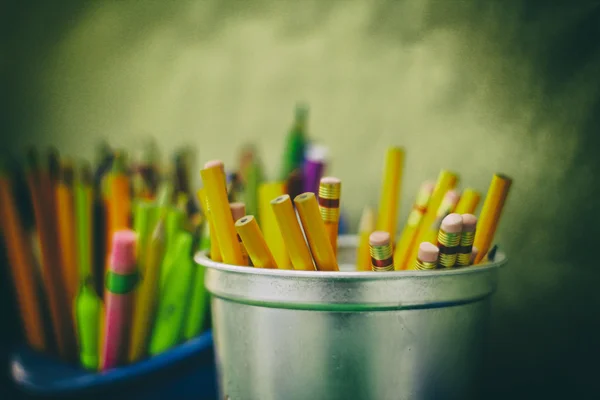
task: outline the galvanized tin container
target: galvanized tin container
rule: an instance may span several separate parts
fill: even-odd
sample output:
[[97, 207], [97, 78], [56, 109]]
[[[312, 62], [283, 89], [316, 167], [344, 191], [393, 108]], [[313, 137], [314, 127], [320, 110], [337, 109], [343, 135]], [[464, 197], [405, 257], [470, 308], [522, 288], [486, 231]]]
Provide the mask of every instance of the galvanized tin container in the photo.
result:
[[492, 264], [445, 271], [411, 271], [376, 273], [352, 271], [356, 238], [343, 236], [340, 240], [339, 260], [341, 272], [316, 272], [260, 269], [225, 265], [211, 261], [203, 254], [196, 255], [196, 262], [207, 267], [205, 284], [212, 295], [212, 313], [216, 360], [221, 398], [233, 400], [299, 400], [370, 399], [374, 400], [419, 399], [467, 399], [476, 397], [490, 297], [496, 288], [498, 267], [507, 261], [500, 252]]

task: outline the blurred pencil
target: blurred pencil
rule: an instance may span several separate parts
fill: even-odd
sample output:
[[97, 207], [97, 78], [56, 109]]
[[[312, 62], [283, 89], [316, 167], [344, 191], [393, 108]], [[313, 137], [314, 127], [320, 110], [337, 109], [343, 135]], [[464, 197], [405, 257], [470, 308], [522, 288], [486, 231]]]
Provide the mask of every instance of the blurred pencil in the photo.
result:
[[136, 304], [132, 324], [132, 333], [131, 344], [129, 350], [129, 362], [134, 362], [139, 360], [147, 354], [147, 349], [152, 329], [152, 323], [158, 302], [158, 294], [160, 278], [160, 270], [164, 255], [166, 237], [164, 220], [160, 219], [146, 247], [147, 254], [145, 258], [145, 264], [142, 277], [136, 293]]
[[357, 251], [357, 271], [371, 271], [372, 269], [370, 250], [369, 236], [375, 231], [375, 222], [376, 220], [374, 210], [370, 207], [366, 206], [363, 211], [359, 225], [359, 243]]
[[[70, 310], [74, 306], [74, 302], [79, 287], [78, 254], [78, 247], [76, 239], [75, 204], [74, 181], [74, 169], [71, 160], [63, 160], [60, 170], [58, 182], [54, 185], [56, 206], [56, 216], [61, 263], [60, 263], [67, 301]], [[71, 313], [67, 314], [71, 317]]]
[[[130, 228], [131, 208], [130, 179], [126, 172], [125, 157], [123, 153], [117, 153], [113, 161], [112, 169], [110, 173], [110, 179], [108, 185], [110, 189], [107, 199], [108, 217], [108, 226], [107, 233], [109, 238], [113, 237], [114, 232]], [[108, 246], [107, 253], [108, 255], [111, 251], [112, 238], [106, 241]], [[106, 269], [109, 266], [107, 256]]]
[[460, 199], [456, 207], [455, 212], [459, 214], [473, 214], [478, 206], [481, 196], [479, 192], [471, 188], [466, 188], [461, 195]]
[[44, 351], [48, 349], [45, 333], [41, 302], [38, 291], [37, 273], [34, 268], [32, 253], [28, 245], [24, 230], [19, 218], [12, 187], [12, 181], [7, 170], [0, 164], [0, 224], [5, 243], [12, 277], [24, 330], [28, 344], [37, 350]]
[[42, 257], [43, 280], [51, 315], [53, 331], [59, 354], [63, 359], [70, 360], [75, 359], [75, 341], [74, 328], [70, 316], [69, 307], [65, 294], [65, 288], [60, 273], [57, 250], [51, 217], [54, 213], [53, 208], [54, 203], [52, 193], [52, 188], [49, 171], [40, 169], [37, 153], [33, 149], [28, 152], [27, 165], [27, 179], [33, 205]]
[[396, 236], [398, 203], [400, 198], [402, 181], [404, 166], [404, 149], [397, 147], [391, 147], [387, 150], [382, 185], [377, 223], [377, 230], [389, 232], [391, 239], [393, 249], [393, 241]]

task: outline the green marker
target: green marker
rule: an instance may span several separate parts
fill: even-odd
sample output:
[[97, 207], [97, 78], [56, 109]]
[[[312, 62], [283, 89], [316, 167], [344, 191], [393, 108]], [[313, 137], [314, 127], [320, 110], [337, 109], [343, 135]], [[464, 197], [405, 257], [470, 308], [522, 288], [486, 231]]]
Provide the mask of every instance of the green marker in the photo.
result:
[[298, 104], [295, 111], [295, 121], [287, 137], [284, 152], [283, 166], [281, 178], [284, 182], [295, 169], [300, 168], [304, 159], [304, 155], [306, 144], [306, 137], [305, 133], [306, 129], [306, 123], [308, 110], [306, 106]]
[[153, 210], [152, 202], [140, 199], [136, 201], [134, 212], [134, 230], [138, 236], [138, 244], [136, 248], [138, 253], [137, 257], [138, 267], [140, 272], [143, 273], [143, 269], [145, 265], [145, 261], [146, 248], [151, 232], [151, 214]]
[[183, 334], [183, 329], [186, 316], [195, 268], [192, 256], [193, 236], [188, 232], [182, 232], [177, 235], [173, 260], [174, 267], [168, 275], [165, 284], [162, 289], [149, 350], [149, 355], [156, 355], [178, 344]]
[[161, 267], [161, 280], [160, 278], [161, 288], [165, 283], [167, 277], [173, 264], [171, 261], [178, 257], [178, 253], [175, 253], [175, 241], [178, 234], [180, 233], [184, 226], [185, 212], [177, 208], [170, 207], [166, 215], [166, 232], [165, 255], [163, 263]]
[[91, 281], [82, 283], [75, 302], [75, 310], [77, 327], [78, 331], [81, 363], [86, 369], [93, 370], [97, 370], [99, 366], [99, 343], [98, 336], [100, 321], [99, 321], [103, 304], [96, 293]]
[[[207, 299], [207, 292], [204, 286], [205, 267], [194, 262], [193, 265], [195, 269], [194, 278], [190, 300], [189, 308], [187, 312], [187, 318], [183, 335], [186, 341], [196, 336], [201, 332], [206, 311]], [[207, 221], [203, 222], [202, 231], [199, 242], [199, 251], [210, 251], [209, 228]]]
[[103, 305], [94, 288], [92, 272], [92, 256], [91, 252], [92, 228], [91, 220], [93, 195], [91, 167], [85, 163], [80, 168], [78, 178], [75, 184], [75, 203], [79, 274], [81, 281], [79, 291], [74, 304], [80, 352], [80, 360], [85, 369], [97, 370], [99, 365], [99, 342], [98, 338], [101, 309]]

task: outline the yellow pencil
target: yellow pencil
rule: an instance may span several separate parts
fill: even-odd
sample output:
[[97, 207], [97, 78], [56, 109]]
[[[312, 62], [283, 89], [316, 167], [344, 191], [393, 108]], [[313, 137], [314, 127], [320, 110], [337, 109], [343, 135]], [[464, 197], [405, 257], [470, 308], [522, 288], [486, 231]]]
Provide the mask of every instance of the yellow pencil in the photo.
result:
[[258, 221], [263, 233], [268, 246], [272, 253], [279, 269], [292, 269], [292, 265], [289, 256], [284, 239], [281, 234], [274, 212], [271, 205], [272, 200], [284, 194], [286, 189], [284, 182], [271, 182], [261, 184], [258, 189], [259, 207], [259, 216]]
[[481, 196], [479, 192], [471, 188], [466, 188], [463, 192], [454, 212], [461, 214], [473, 214], [478, 206]]
[[216, 160], [205, 164], [204, 169], [201, 170], [201, 174], [207, 199], [210, 206], [210, 212], [223, 259], [224, 263], [232, 265], [243, 265], [244, 261], [240, 245], [237, 237], [231, 212], [229, 205], [223, 167], [223, 162]]
[[209, 207], [204, 188], [202, 188], [197, 191], [197, 195], [200, 206], [205, 217], [208, 222], [209, 226], [210, 246], [210, 257], [213, 261], [220, 262], [222, 261], [221, 251], [219, 246], [218, 239], [215, 233], [213, 220], [210, 214], [210, 207]]
[[419, 189], [416, 199], [405, 226], [397, 242], [394, 254], [394, 264], [395, 270], [401, 270], [405, 264], [405, 260], [407, 256], [415, 236], [425, 214], [435, 185], [431, 182], [424, 182]]
[[320, 180], [318, 202], [322, 220], [325, 224], [325, 228], [335, 255], [337, 255], [337, 245], [339, 224], [340, 212], [341, 181], [337, 178], [333, 177], [325, 177]]
[[424, 236], [435, 221], [438, 209], [446, 193], [447, 192], [455, 187], [458, 181], [458, 175], [450, 171], [442, 170], [439, 175], [436, 185], [428, 205], [428, 208], [413, 240], [409, 247], [410, 249], [408, 252], [409, 256], [404, 259], [402, 269], [406, 269], [416, 260], [419, 247], [419, 244], [424, 241]]
[[[55, 202], [56, 208], [55, 212], [58, 232], [58, 240], [60, 248], [60, 257], [62, 274], [67, 301], [70, 307], [74, 307], [75, 301], [79, 286], [80, 280], [77, 260], [78, 256], [76, 237], [76, 232], [74, 196], [74, 172], [71, 160], [65, 160], [60, 167], [59, 179], [54, 187], [55, 193]], [[73, 313], [69, 313], [70, 318], [74, 318]]]
[[403, 149], [399, 147], [390, 147], [387, 151], [383, 179], [383, 183], [379, 205], [378, 217], [376, 226], [377, 230], [389, 232], [392, 241], [396, 234], [398, 201], [399, 201], [401, 192], [401, 186], [404, 164], [404, 160], [405, 154]]
[[274, 258], [254, 217], [250, 215], [247, 215], [237, 220], [235, 226], [239, 236], [243, 242], [254, 267], [259, 268], [278, 268]]
[[278, 224], [280, 233], [284, 241], [293, 268], [297, 270], [315, 270], [311, 254], [309, 249], [306, 243], [293, 206], [291, 201], [289, 195], [285, 194], [276, 198], [270, 202]]
[[147, 347], [150, 336], [154, 314], [156, 309], [160, 276], [160, 269], [163, 259], [165, 248], [165, 237], [164, 220], [160, 219], [157, 224], [146, 248], [141, 250], [148, 252], [144, 258], [145, 262], [143, 276], [137, 289], [136, 298], [136, 304], [132, 324], [132, 328], [131, 343], [129, 349], [129, 361], [134, 362], [139, 360], [147, 354]]
[[[241, 218], [245, 216], [246, 210], [245, 204], [241, 202], [234, 202], [230, 204], [230, 208], [234, 223]], [[241, 252], [242, 250], [242, 255], [244, 262], [239, 265], [250, 266], [250, 261], [249, 256], [240, 236], [238, 233], [237, 237], [240, 244]]]
[[456, 205], [459, 200], [459, 196], [458, 192], [454, 190], [449, 190], [446, 194], [436, 213], [436, 217], [434, 221], [428, 229], [427, 229], [422, 237], [422, 242], [428, 242], [436, 245], [438, 235], [443, 219], [455, 209]]
[[369, 238], [370, 234], [375, 231], [375, 215], [373, 209], [368, 206], [364, 208], [359, 225], [359, 245], [357, 251], [357, 260], [356, 262], [358, 271], [371, 271], [372, 267]]
[[512, 179], [502, 174], [494, 174], [489, 188], [478, 220], [477, 229], [473, 245], [479, 249], [479, 253], [475, 259], [473, 264], [478, 264], [488, 252], [492, 243], [499, 220], [507, 197], [512, 183]]
[[321, 217], [319, 207], [314, 193], [310, 192], [306, 192], [297, 196], [294, 200], [302, 225], [314, 259], [317, 270], [324, 271], [339, 271], [339, 269], [334, 251], [323, 220]]

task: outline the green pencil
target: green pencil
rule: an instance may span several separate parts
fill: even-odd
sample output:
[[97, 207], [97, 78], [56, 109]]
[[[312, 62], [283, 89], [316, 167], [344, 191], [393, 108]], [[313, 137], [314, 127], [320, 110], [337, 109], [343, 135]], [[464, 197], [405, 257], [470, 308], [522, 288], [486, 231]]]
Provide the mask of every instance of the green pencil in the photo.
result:
[[306, 123], [308, 110], [306, 106], [298, 103], [295, 110], [295, 121], [287, 137], [283, 157], [283, 167], [281, 173], [281, 179], [285, 181], [292, 172], [298, 168], [300, 168], [304, 159], [304, 155], [306, 144], [306, 137], [305, 133], [306, 129]]
[[[205, 267], [193, 262], [193, 268], [195, 269], [190, 298], [190, 302], [184, 329], [183, 337], [188, 340], [196, 336], [201, 332], [205, 316], [207, 301], [207, 295], [204, 283]], [[210, 243], [208, 240], [209, 226], [206, 220], [202, 223], [202, 231], [199, 240], [199, 251], [210, 251]]]
[[156, 355], [178, 344], [182, 336], [184, 323], [186, 317], [194, 271], [194, 263], [192, 257], [193, 235], [187, 232], [182, 232], [177, 235], [174, 254], [178, 256], [172, 258], [172, 263], [176, 265], [176, 269], [172, 268], [161, 291], [160, 299], [149, 349], [149, 355]]
[[80, 358], [81, 363], [86, 369], [97, 370], [99, 365], [99, 342], [98, 338], [101, 309], [103, 305], [95, 290], [92, 272], [92, 253], [91, 249], [92, 235], [92, 211], [93, 191], [92, 187], [93, 179], [91, 168], [89, 164], [83, 163], [80, 168], [78, 178], [75, 184], [75, 210], [80, 284], [79, 291], [75, 299], [74, 308], [77, 332], [79, 340]]
[[172, 261], [174, 257], [178, 257], [178, 253], [175, 252], [175, 240], [180, 231], [183, 229], [185, 220], [185, 212], [180, 209], [174, 207], [170, 207], [166, 215], [166, 244], [165, 259], [163, 262], [161, 270], [161, 288], [165, 283], [166, 278], [170, 271], [171, 266], [173, 265]]
[[147, 244], [153, 227], [150, 225], [151, 221], [151, 214], [153, 210], [153, 203], [150, 201], [140, 199], [136, 201], [134, 208], [134, 230], [138, 236], [138, 244], [136, 248], [138, 253], [137, 258], [139, 271], [143, 274], [143, 268], [146, 264], [144, 260], [147, 248]]

